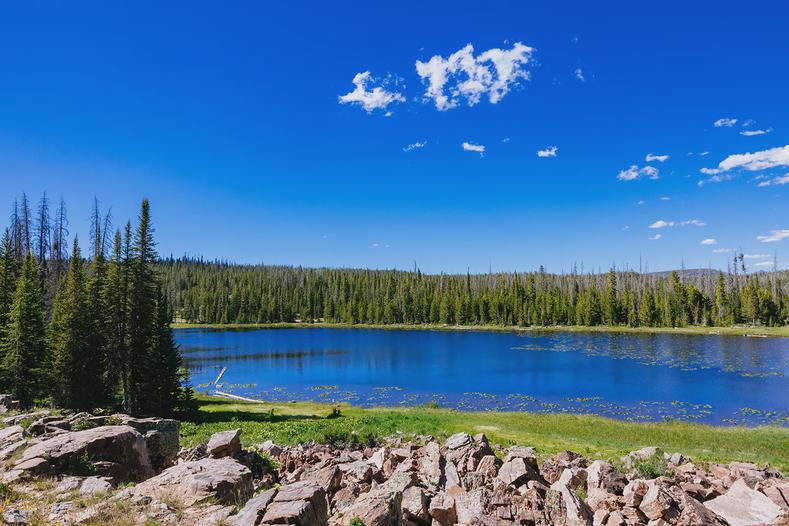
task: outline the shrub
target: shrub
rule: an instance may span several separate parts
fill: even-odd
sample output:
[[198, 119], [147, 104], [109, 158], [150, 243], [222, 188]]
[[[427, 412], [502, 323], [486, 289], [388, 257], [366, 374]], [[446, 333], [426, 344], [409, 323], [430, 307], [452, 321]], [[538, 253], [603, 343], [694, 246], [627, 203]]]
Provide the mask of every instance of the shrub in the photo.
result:
[[666, 461], [661, 454], [656, 454], [644, 459], [634, 458], [632, 461], [632, 470], [642, 477], [647, 479], [651, 479], [663, 476], [672, 476], [675, 474], [670, 470], [668, 469]]

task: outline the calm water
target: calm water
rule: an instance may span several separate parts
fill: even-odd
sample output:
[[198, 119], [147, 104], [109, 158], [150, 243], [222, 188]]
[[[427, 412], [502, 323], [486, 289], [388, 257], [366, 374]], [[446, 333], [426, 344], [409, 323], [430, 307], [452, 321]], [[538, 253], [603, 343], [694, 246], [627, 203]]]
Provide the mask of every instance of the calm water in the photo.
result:
[[290, 329], [235, 331], [184, 329], [175, 331], [195, 386], [201, 391], [210, 391], [221, 368], [228, 367], [219, 384], [220, 390], [256, 399], [348, 402], [359, 405], [416, 405], [431, 402], [464, 410], [521, 410], [551, 412], [593, 413], [620, 419], [650, 421], [674, 418], [719, 424], [789, 424], [789, 339], [711, 336], [553, 333], [510, 333], [343, 329]]

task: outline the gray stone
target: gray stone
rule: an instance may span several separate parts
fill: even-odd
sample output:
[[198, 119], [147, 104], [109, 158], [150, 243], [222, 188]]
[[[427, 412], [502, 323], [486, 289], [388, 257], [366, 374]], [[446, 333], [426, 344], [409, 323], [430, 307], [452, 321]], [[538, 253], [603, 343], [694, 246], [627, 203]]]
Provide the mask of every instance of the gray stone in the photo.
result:
[[180, 424], [178, 420], [163, 418], [134, 418], [127, 415], [112, 415], [120, 419], [122, 423], [135, 429], [143, 435], [149, 455], [151, 465], [157, 472], [173, 464], [180, 449]]
[[93, 477], [84, 478], [79, 488], [79, 493], [83, 495], [94, 495], [106, 493], [112, 490], [113, 486], [110, 479], [103, 477]]
[[276, 494], [277, 490], [272, 488], [249, 500], [241, 510], [235, 515], [229, 518], [227, 522], [228, 526], [257, 526], [261, 523], [266, 510], [273, 500]]
[[444, 444], [446, 448], [452, 450], [467, 446], [471, 444], [473, 440], [469, 434], [462, 432], [453, 435], [448, 438]]
[[663, 519], [670, 521], [674, 520], [679, 516], [680, 512], [679, 505], [670, 493], [657, 483], [653, 483], [643, 498], [639, 506], [639, 510], [648, 518], [652, 520]]
[[498, 471], [497, 480], [505, 484], [517, 487], [522, 485], [531, 480], [540, 480], [540, 476], [528, 462], [523, 457], [516, 457], [504, 463]]
[[144, 440], [140, 433], [128, 426], [105, 426], [81, 431], [65, 433], [33, 445], [24, 452], [14, 468], [33, 472], [74, 473], [75, 470], [84, 469], [81, 463], [85, 457], [97, 467], [101, 461], [109, 474], [118, 482], [145, 480], [153, 474]]
[[208, 441], [207, 449], [210, 456], [214, 458], [219, 458], [232, 456], [241, 451], [241, 443], [240, 439], [241, 429], [233, 429], [235, 430], [224, 431], [213, 434]]
[[262, 520], [263, 524], [288, 524], [302, 526], [322, 526], [326, 524], [328, 517], [328, 508], [325, 493], [322, 488], [312, 481], [302, 481], [287, 486], [283, 486], [272, 502], [267, 508]]
[[768, 524], [776, 521], [781, 514], [781, 508], [764, 494], [750, 488], [743, 479], [738, 479], [731, 487], [727, 493], [704, 503], [706, 507], [727, 521], [730, 526], [748, 526], [762, 524]]
[[6, 510], [3, 514], [3, 519], [6, 524], [13, 525], [24, 525], [28, 524], [31, 519], [33, 515], [33, 510], [21, 510], [13, 508]]
[[385, 526], [401, 524], [402, 520], [402, 493], [379, 487], [361, 495], [351, 506], [344, 510], [340, 524], [347, 525], [355, 518], [361, 519], [365, 526]]
[[621, 496], [627, 481], [626, 477], [610, 464], [600, 460], [595, 460], [587, 469], [587, 487], [592, 488], [599, 488], [611, 493]]
[[233, 459], [229, 458], [214, 459], [208, 458], [202, 460], [186, 462], [170, 467], [158, 475], [147, 480], [130, 489], [130, 494], [149, 496], [157, 500], [175, 499], [188, 507], [198, 503], [213, 501], [223, 504], [232, 505], [245, 502], [252, 493], [252, 475], [249, 469]]

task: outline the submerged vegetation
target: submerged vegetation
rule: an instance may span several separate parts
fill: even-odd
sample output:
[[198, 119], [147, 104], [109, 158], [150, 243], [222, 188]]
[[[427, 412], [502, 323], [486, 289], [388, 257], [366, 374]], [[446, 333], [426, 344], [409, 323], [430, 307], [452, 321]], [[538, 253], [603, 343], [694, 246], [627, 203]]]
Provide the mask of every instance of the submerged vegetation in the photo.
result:
[[770, 327], [786, 326], [789, 322], [789, 272], [748, 273], [742, 255], [736, 255], [729, 272], [706, 270], [655, 274], [612, 270], [603, 274], [585, 274], [575, 270], [566, 274], [551, 274], [546, 271], [455, 275], [429, 275], [418, 271], [337, 269], [231, 264], [190, 259], [167, 259], [160, 263], [166, 287], [172, 298], [177, 318], [181, 321], [204, 324], [261, 324], [303, 322], [386, 325], [513, 326], [568, 326], [633, 328], [728, 327], [739, 325]]

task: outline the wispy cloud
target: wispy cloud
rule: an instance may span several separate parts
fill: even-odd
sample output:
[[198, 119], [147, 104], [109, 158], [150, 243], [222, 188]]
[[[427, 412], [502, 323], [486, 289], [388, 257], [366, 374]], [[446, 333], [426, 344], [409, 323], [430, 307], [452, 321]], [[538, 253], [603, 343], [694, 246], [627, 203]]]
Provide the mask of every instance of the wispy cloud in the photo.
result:
[[538, 157], [542, 158], [555, 157], [557, 156], [558, 148], [555, 146], [551, 146], [547, 148], [542, 150], [538, 150], [536, 154], [537, 154]]
[[636, 165], [632, 165], [626, 169], [621, 170], [617, 176], [617, 179], [621, 181], [630, 181], [639, 179], [642, 177], [648, 177], [653, 180], [659, 179], [659, 171], [657, 168], [650, 166], [639, 167]]
[[648, 240], [659, 240], [663, 237], [662, 234], [659, 233], [653, 236], [649, 237], [648, 236]]
[[[386, 111], [389, 105], [405, 101], [404, 97], [401, 93], [394, 91], [388, 91], [384, 88], [389, 84], [397, 84], [393, 77], [388, 77], [383, 80], [374, 79], [369, 71], [366, 71], [355, 75], [352, 81], [355, 87], [353, 91], [339, 97], [340, 104], [349, 104], [360, 105], [368, 114], [378, 109]], [[375, 83], [380, 85], [372, 87]]]
[[734, 252], [734, 249], [730, 248], [716, 248], [718, 249], [713, 249], [713, 253], [729, 253]]
[[717, 168], [702, 168], [701, 172], [708, 175], [720, 174], [731, 170], [738, 169], [750, 171], [757, 171], [784, 166], [789, 166], [789, 145], [781, 147], [777, 147], [761, 151], [730, 155], [720, 162]]
[[[698, 186], [701, 187], [708, 183], [719, 183], [731, 180], [732, 178], [731, 174], [724, 174], [722, 175], [713, 175], [709, 178], [698, 181]], [[702, 173], [708, 173], [707, 171]]]
[[656, 161], [660, 162], [664, 162], [669, 159], [670, 155], [657, 155], [650, 153], [648, 154], [647, 154], [645, 158], [646, 162], [652, 162]]
[[436, 55], [426, 62], [416, 61], [416, 72], [427, 87], [423, 99], [433, 102], [437, 110], [444, 111], [464, 103], [471, 107], [480, 102], [482, 96], [486, 96], [492, 105], [498, 103], [515, 86], [522, 80], [529, 80], [530, 74], [526, 68], [531, 59], [534, 49], [517, 41], [510, 50], [493, 48], [474, 56], [474, 47], [470, 44], [447, 57]]
[[777, 242], [789, 237], [789, 229], [783, 229], [781, 230], [771, 230], [770, 234], [757, 236], [757, 240], [764, 243]]
[[660, 220], [656, 221], [649, 226], [649, 228], [654, 229], [658, 229], [670, 227], [683, 226], [687, 226], [689, 225], [701, 227], [705, 226], [707, 224], [697, 219], [689, 219], [691, 220], [680, 221], [680, 222]]
[[781, 176], [777, 176], [767, 180], [762, 181], [757, 185], [760, 187], [777, 186], [787, 184], [789, 184], [789, 173], [785, 174], [787, 175]]
[[585, 82], [585, 78], [583, 70], [581, 68], [577, 68], [574, 72], [574, 75], [576, 79], [582, 82]]
[[408, 152], [413, 150], [422, 148], [426, 146], [427, 142], [428, 141], [420, 141], [406, 145], [403, 149], [404, 152]]
[[463, 142], [462, 145], [463, 150], [468, 151], [479, 153], [481, 157], [484, 157], [485, 147], [486, 146], [467, 142]]
[[706, 238], [708, 239], [704, 239], [699, 243], [702, 245], [715, 245], [717, 244], [717, 240], [714, 238]]
[[771, 255], [769, 254], [743, 254], [743, 258], [746, 259], [752, 260], [757, 259], [766, 259], [771, 257]]
[[746, 130], [741, 131], [740, 134], [747, 137], [763, 135], [772, 132], [772, 128], [767, 128], [769, 129]]
[[713, 123], [715, 127], [731, 127], [735, 125], [738, 121], [738, 119], [734, 118], [720, 118]]
[[621, 230], [624, 231], [626, 231], [630, 229], [630, 226], [628, 225], [624, 225]]
[[668, 196], [664, 196], [659, 199], [662, 201], [670, 201], [671, 199], [672, 198]]

